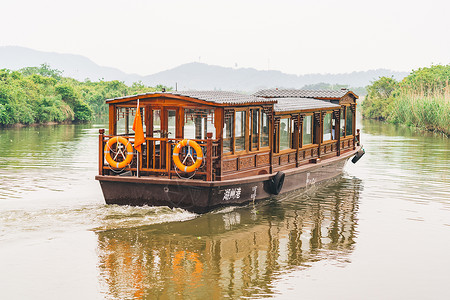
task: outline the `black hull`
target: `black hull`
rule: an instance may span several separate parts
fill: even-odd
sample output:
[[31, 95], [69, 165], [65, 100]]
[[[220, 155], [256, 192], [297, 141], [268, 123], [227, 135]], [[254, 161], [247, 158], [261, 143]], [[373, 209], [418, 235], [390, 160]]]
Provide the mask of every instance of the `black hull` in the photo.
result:
[[[274, 195], [273, 178], [275, 174], [267, 174], [232, 180], [207, 182], [195, 180], [161, 179], [152, 177], [102, 176], [95, 176], [100, 181], [106, 204], [130, 205], [143, 206], [141, 205], [179, 207], [190, 211], [202, 213], [221, 206], [238, 205], [267, 198]], [[282, 193], [304, 188], [335, 177], [341, 174], [347, 160], [354, 155], [358, 149], [345, 153], [340, 156], [327, 159], [316, 164], [310, 164], [283, 171], [285, 178], [281, 189]]]

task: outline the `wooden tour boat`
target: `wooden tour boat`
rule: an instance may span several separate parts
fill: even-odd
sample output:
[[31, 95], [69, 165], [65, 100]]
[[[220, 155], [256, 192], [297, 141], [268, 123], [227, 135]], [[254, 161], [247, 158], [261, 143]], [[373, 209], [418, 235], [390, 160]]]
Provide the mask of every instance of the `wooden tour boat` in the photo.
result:
[[[196, 212], [204, 212], [220, 206], [242, 204], [301, 188], [338, 176], [351, 156], [354, 163], [365, 153], [360, 144], [360, 134], [355, 125], [356, 102], [357, 96], [352, 92], [344, 89], [336, 91], [286, 90], [273, 89], [260, 91], [252, 95], [220, 91], [155, 92], [105, 100], [109, 106], [109, 131], [100, 128], [99, 143], [99, 175], [95, 178], [100, 181], [106, 203], [111, 204], [179, 207]], [[133, 120], [133, 131], [129, 128]]]

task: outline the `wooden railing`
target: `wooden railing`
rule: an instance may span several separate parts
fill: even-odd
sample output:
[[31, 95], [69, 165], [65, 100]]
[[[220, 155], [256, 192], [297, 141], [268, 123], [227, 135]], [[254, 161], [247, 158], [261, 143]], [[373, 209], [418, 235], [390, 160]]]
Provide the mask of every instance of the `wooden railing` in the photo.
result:
[[334, 156], [338, 156], [343, 152], [354, 150], [360, 140], [359, 129], [356, 136], [343, 137], [338, 140], [327, 141], [319, 145], [317, 144], [306, 145], [301, 148], [284, 150], [279, 153], [273, 153], [269, 150], [265, 151], [261, 151], [249, 152], [245, 154], [224, 156], [222, 159], [222, 173], [220, 179], [223, 180], [236, 178], [248, 175], [266, 174], [297, 167], [310, 163], [317, 163], [324, 159]]
[[[355, 136], [342, 137], [339, 141], [334, 140], [318, 144], [307, 145], [301, 148], [285, 150], [280, 153], [273, 153], [268, 149], [236, 155], [228, 155], [221, 157], [221, 141], [217, 139], [212, 139], [212, 134], [208, 134], [207, 140], [192, 139], [199, 144], [206, 159], [191, 178], [209, 181], [216, 180], [223, 180], [254, 175], [271, 173], [300, 166], [309, 163], [317, 163], [322, 159], [338, 156], [343, 152], [356, 149], [360, 144], [360, 133], [358, 129]], [[172, 157], [174, 148], [181, 138], [145, 138], [145, 142], [142, 147], [143, 151], [139, 156], [139, 173], [137, 161], [138, 154], [135, 150], [132, 163], [121, 170], [115, 170], [105, 162], [104, 151], [105, 144], [112, 136], [104, 135], [104, 130], [100, 128], [99, 145], [99, 175], [105, 175], [114, 174], [120, 172], [131, 171], [133, 175], [148, 176], [164, 176], [170, 178], [174, 176], [186, 177], [174, 164]], [[182, 162], [188, 147], [184, 147], [179, 157]], [[124, 135], [122, 136], [134, 144], [134, 136]]]
[[[99, 175], [106, 175], [126, 172], [131, 171], [132, 175], [147, 176], [151, 175], [156, 176], [165, 176], [169, 178], [177, 174], [181, 177], [186, 177], [205, 180], [210, 181], [215, 179], [217, 173], [213, 168], [213, 164], [218, 165], [217, 161], [220, 156], [220, 144], [218, 140], [212, 140], [212, 135], [208, 134], [207, 140], [191, 139], [199, 144], [202, 150], [204, 159], [197, 171], [193, 174], [183, 174], [184, 172], [178, 170], [173, 161], [172, 157], [174, 148], [183, 138], [156, 138], [146, 137], [144, 143], [141, 148], [143, 153], [138, 153], [135, 149], [133, 152], [133, 159], [131, 163], [125, 167], [119, 170], [111, 167], [105, 160], [104, 153], [105, 145], [112, 136], [104, 135], [104, 130], [100, 128], [99, 145]], [[187, 154], [188, 147], [183, 147], [178, 156], [182, 162]], [[120, 135], [125, 138], [134, 145], [134, 136], [128, 135]]]

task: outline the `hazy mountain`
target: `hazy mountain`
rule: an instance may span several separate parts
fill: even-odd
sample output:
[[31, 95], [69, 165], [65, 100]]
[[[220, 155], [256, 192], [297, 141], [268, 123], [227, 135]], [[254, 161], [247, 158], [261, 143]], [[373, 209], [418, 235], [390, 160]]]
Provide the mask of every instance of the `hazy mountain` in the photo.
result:
[[34, 67], [46, 63], [50, 65], [52, 69], [57, 69], [63, 71], [63, 76], [70, 77], [83, 81], [87, 78], [93, 81], [104, 80], [118, 80], [130, 83], [140, 80], [142, 76], [134, 74], [128, 74], [116, 68], [106, 67], [100, 66], [89, 59], [81, 55], [65, 54], [50, 52], [45, 52], [17, 46], [5, 46], [0, 48], [0, 69], [5, 68], [15, 70], [26, 67]]
[[381, 69], [358, 72], [335, 74], [316, 74], [298, 75], [286, 74], [279, 71], [262, 71], [250, 68], [244, 68], [236, 69], [197, 63], [188, 63], [169, 70], [146, 76], [142, 81], [150, 85], [161, 84], [174, 87], [177, 84], [179, 90], [194, 89], [198, 90], [203, 89], [212, 90], [216, 89], [238, 91], [254, 91], [265, 88], [301, 88], [306, 85], [321, 83], [338, 84], [348, 85], [351, 87], [365, 87], [381, 76], [394, 76], [398, 81], [409, 74], [406, 72], [398, 72], [385, 69]]
[[53, 68], [63, 71], [63, 75], [82, 81], [87, 78], [93, 81], [102, 80], [119, 80], [129, 84], [140, 80], [145, 84], [153, 86], [159, 84], [173, 87], [177, 86], [179, 90], [225, 90], [251, 92], [264, 88], [301, 88], [306, 85], [321, 83], [338, 84], [344, 84], [353, 87], [363, 87], [382, 76], [394, 76], [398, 81], [409, 74], [405, 72], [399, 72], [383, 69], [337, 74], [316, 74], [298, 75], [286, 74], [279, 71], [262, 71], [250, 68], [230, 68], [199, 63], [188, 63], [169, 70], [146, 76], [124, 73], [118, 69], [100, 66], [84, 56], [40, 51], [22, 47], [10, 46], [0, 47], [0, 67], [15, 70], [25, 67], [39, 66], [45, 62]]

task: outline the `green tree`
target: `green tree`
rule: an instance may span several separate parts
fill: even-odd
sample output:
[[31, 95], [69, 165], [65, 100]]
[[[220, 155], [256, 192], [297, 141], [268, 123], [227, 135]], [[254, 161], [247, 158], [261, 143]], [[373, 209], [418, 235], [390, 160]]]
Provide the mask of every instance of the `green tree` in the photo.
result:
[[73, 87], [67, 84], [60, 84], [55, 87], [55, 91], [61, 96], [61, 99], [67, 103], [72, 107], [74, 106], [77, 99], [78, 99], [75, 91]]

